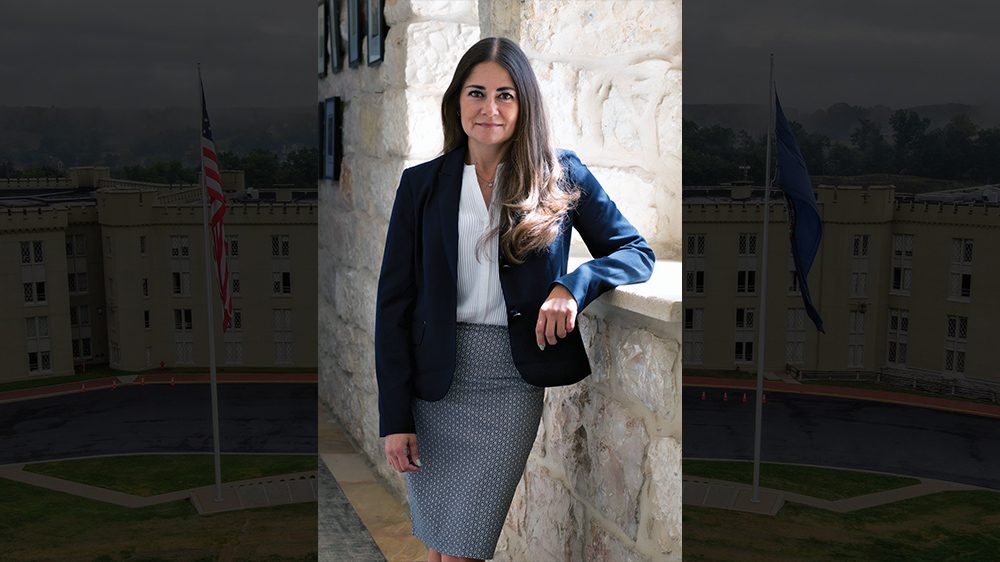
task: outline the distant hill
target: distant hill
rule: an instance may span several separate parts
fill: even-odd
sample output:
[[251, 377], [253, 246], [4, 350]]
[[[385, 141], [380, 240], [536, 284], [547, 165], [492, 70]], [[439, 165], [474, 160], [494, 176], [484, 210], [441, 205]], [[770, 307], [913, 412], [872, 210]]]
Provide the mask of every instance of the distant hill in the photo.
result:
[[[849, 142], [851, 132], [862, 117], [880, 125], [887, 138], [891, 138], [891, 130], [888, 123], [889, 118], [896, 108], [879, 105], [868, 107], [854, 106], [844, 103], [837, 103], [827, 108], [809, 112], [801, 112], [796, 107], [783, 106], [785, 113], [790, 120], [799, 122], [807, 131], [824, 135], [835, 141]], [[767, 108], [765, 104], [683, 104], [683, 118], [694, 122], [701, 126], [717, 125], [737, 131], [744, 130], [754, 135], [762, 135], [766, 132]], [[1000, 127], [1000, 104], [981, 105], [949, 104], [938, 104], [901, 108], [912, 110], [931, 121], [931, 129], [943, 126], [956, 116], [964, 114], [981, 128]]]
[[[0, 161], [7, 160], [19, 167], [47, 165], [56, 168], [86, 165], [105, 165], [113, 167], [148, 164], [153, 162], [175, 160], [194, 166], [198, 161], [200, 108], [113, 109], [78, 107], [0, 107]], [[220, 108], [210, 112], [218, 150], [245, 153], [258, 148], [283, 155], [294, 149], [315, 147], [317, 143], [317, 120], [315, 106], [281, 108]]]

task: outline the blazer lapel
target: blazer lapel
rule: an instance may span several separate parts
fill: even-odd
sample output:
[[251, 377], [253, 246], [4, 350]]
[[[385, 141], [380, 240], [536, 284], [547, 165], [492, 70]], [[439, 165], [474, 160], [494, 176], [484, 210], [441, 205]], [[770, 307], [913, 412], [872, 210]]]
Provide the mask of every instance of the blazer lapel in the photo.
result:
[[438, 200], [442, 237], [446, 259], [449, 268], [453, 286], [457, 286], [458, 217], [464, 164], [466, 149], [462, 147], [449, 152], [445, 157], [440, 170], [438, 179], [439, 189]]

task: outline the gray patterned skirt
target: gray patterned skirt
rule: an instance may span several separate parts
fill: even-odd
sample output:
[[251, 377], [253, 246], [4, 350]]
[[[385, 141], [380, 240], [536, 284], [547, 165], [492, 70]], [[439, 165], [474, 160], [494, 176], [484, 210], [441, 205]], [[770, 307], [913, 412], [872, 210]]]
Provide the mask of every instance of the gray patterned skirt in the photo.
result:
[[422, 465], [419, 472], [406, 474], [414, 535], [430, 548], [449, 555], [483, 559], [492, 558], [507, 513], [537, 432], [542, 410], [544, 389], [523, 382], [511, 356], [507, 326], [459, 323], [457, 327], [457, 347], [456, 368], [452, 385], [444, 398], [433, 402], [415, 399], [413, 405], [418, 448]]

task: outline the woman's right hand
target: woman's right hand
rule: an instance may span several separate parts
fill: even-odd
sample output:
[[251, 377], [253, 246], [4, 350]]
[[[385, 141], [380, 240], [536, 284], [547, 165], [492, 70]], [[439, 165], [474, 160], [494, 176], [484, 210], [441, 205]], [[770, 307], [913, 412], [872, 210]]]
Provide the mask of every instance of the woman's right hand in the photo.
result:
[[390, 434], [385, 437], [385, 451], [388, 462], [397, 472], [417, 472], [422, 463], [421, 463], [417, 446], [416, 435], [411, 433], [402, 433], [398, 434]]

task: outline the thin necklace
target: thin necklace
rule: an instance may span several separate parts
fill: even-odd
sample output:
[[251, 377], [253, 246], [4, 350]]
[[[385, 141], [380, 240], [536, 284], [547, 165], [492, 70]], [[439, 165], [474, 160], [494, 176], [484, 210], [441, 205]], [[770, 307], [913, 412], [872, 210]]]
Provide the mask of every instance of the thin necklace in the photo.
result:
[[487, 183], [487, 189], [493, 189], [494, 184], [496, 179], [496, 171], [492, 180], [488, 180], [480, 175], [477, 168], [474, 165], [474, 169], [478, 179], [483, 182]]

